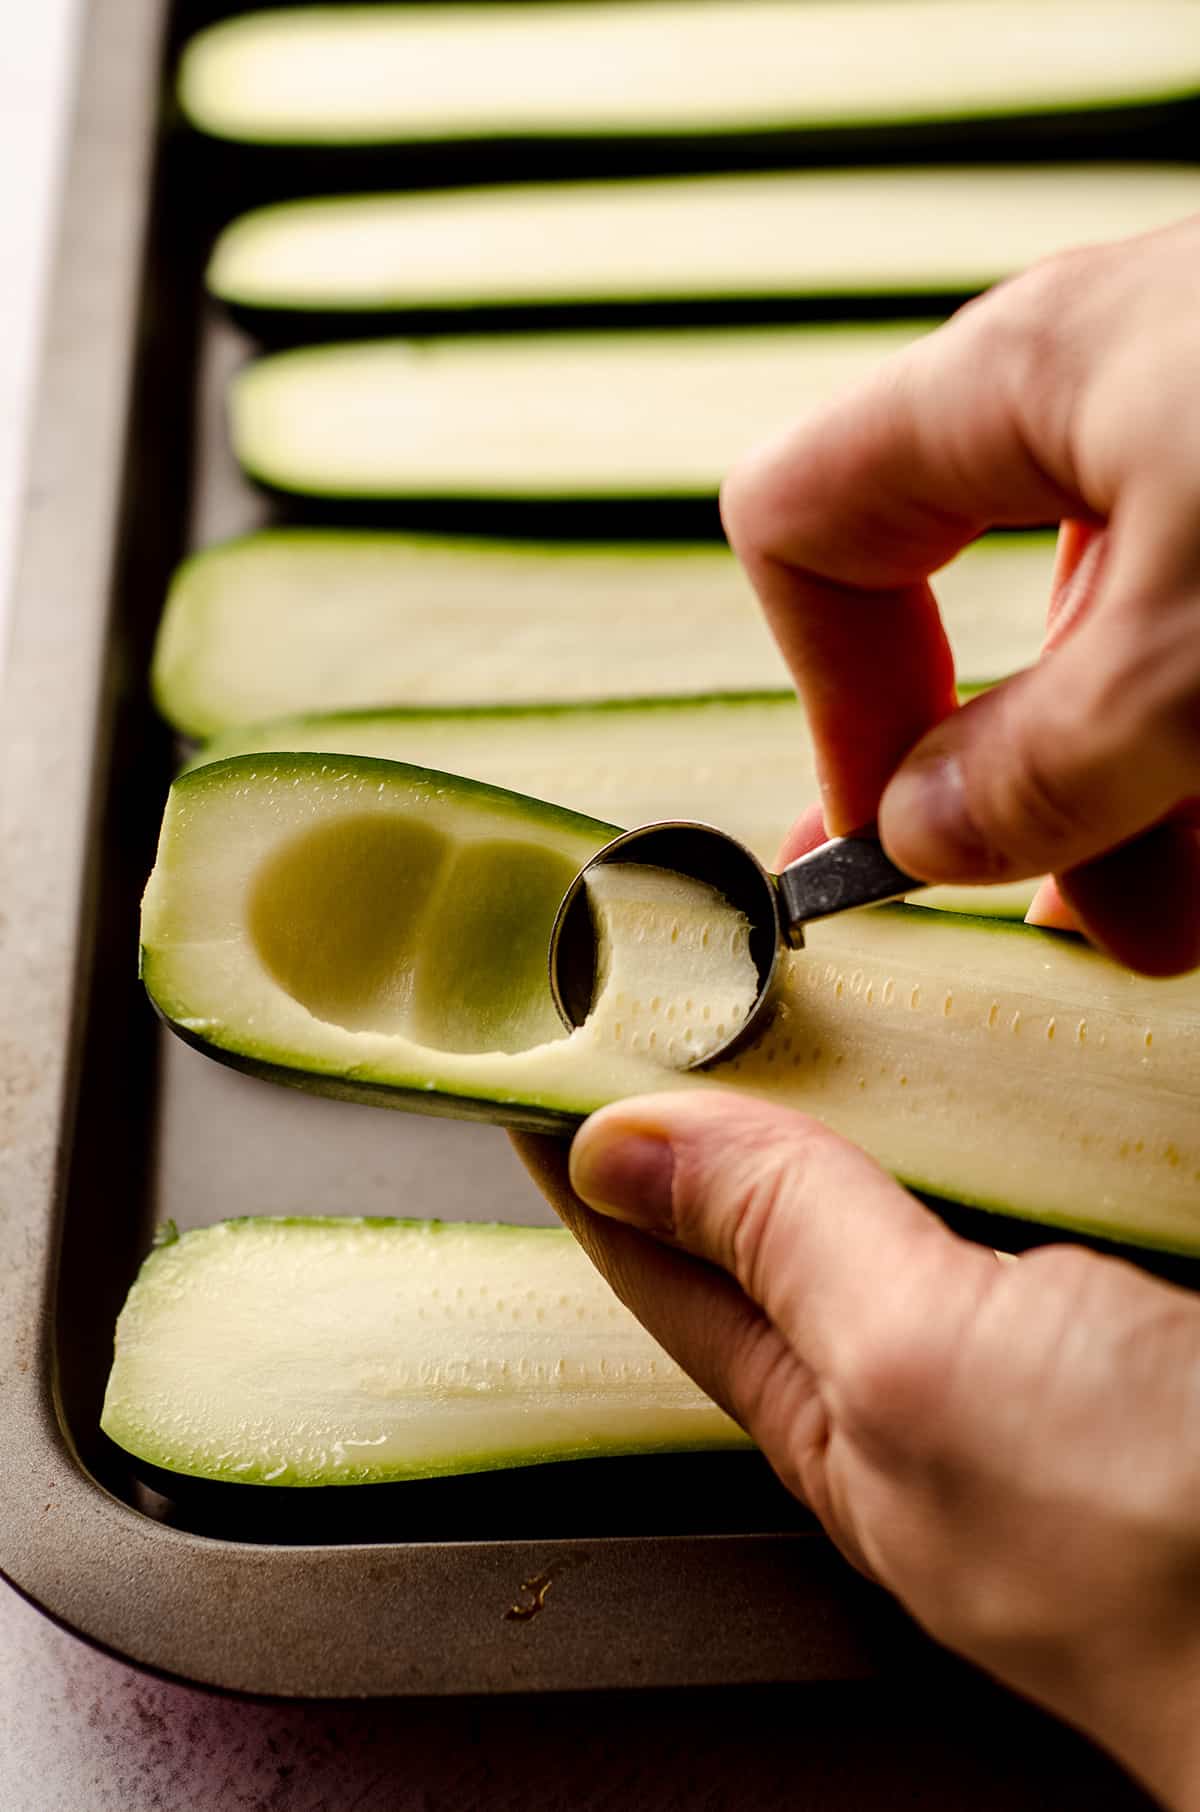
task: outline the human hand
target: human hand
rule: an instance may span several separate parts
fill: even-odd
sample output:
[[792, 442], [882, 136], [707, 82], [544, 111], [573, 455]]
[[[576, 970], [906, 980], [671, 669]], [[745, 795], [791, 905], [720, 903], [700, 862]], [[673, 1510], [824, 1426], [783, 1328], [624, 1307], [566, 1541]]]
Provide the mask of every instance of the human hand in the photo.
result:
[[[871, 381], [748, 458], [729, 478], [721, 498], [728, 535], [755, 585], [798, 685], [814, 731], [828, 832], [844, 832], [877, 819], [885, 846], [900, 865], [927, 881], [1004, 881], [1051, 871], [1076, 923], [1123, 962], [1151, 973], [1175, 973], [1200, 964], [1200, 839], [1194, 826], [1200, 757], [1200, 218], [1135, 240], [1062, 254], [999, 287], [883, 367]], [[927, 577], [984, 529], [1065, 519], [1044, 656], [1035, 667], [956, 710], [952, 663]], [[810, 824], [788, 844], [788, 857], [814, 840]]]
[[1200, 1806], [1200, 1302], [1121, 1263], [1058, 1246], [1003, 1265], [988, 1250], [959, 1240], [863, 1154], [811, 1119], [726, 1093], [651, 1096], [601, 1110], [577, 1134], [569, 1163], [553, 1141], [517, 1138], [526, 1165], [623, 1300], [684, 1368], [753, 1435], [784, 1482], [811, 1507], [851, 1562], [897, 1596], [934, 1636], [1091, 1735], [1180, 1812]]

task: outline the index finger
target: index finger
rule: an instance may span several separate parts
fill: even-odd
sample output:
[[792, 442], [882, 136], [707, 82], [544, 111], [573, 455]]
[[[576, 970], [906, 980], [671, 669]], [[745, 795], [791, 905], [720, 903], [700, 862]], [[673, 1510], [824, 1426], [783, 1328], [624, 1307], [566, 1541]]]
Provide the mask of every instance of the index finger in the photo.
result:
[[920, 737], [955, 708], [953, 662], [928, 577], [988, 527], [1044, 524], [1068, 515], [1094, 517], [1099, 505], [1077, 494], [1069, 447], [1047, 396], [1037, 403], [1046, 420], [1033, 422], [1017, 403], [1022, 391], [1013, 348], [1020, 342], [1011, 320], [1029, 305], [1013, 301], [1007, 286], [884, 364], [866, 383], [747, 458], [726, 480], [721, 505], [727, 534], [754, 584], [805, 705], [814, 738], [828, 829], [845, 833], [873, 820], [885, 783]]

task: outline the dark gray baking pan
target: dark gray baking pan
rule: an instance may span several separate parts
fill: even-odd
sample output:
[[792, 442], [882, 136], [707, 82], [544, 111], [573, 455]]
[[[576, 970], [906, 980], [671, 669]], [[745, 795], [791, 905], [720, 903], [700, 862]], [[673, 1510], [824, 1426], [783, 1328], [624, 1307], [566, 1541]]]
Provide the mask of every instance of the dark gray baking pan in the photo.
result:
[[162, 1036], [135, 980], [137, 909], [175, 753], [150, 707], [144, 675], [168, 572], [189, 543], [251, 527], [264, 507], [235, 475], [217, 408], [226, 370], [244, 351], [230, 328], [204, 315], [199, 274], [222, 202], [200, 144], [164, 125], [167, 71], [183, 24], [162, 0], [90, 0], [34, 436], [0, 734], [0, 1497], [0, 1571], [37, 1605], [90, 1641], [148, 1668], [245, 1693], [337, 1697], [905, 1678], [943, 1664], [902, 1615], [854, 1575], [753, 1454], [579, 1463], [457, 1481], [298, 1493], [237, 1488], [170, 1498], [140, 1484], [97, 1426], [116, 1314], [157, 1223], [170, 1216], [182, 1227], [247, 1213], [423, 1214], [525, 1220], [548, 1214], [497, 1132], [307, 1099], [227, 1072]]
[[215, 403], [237, 342], [202, 316], [199, 277], [215, 211], [200, 146], [161, 125], [165, 79], [179, 29], [162, 0], [91, 0], [29, 472], [0, 748], [0, 1569], [32, 1601], [91, 1641], [147, 1667], [213, 1685], [269, 1695], [348, 1696], [851, 1679], [873, 1674], [920, 1643], [900, 1617], [851, 1574], [753, 1455], [584, 1463], [379, 1491], [197, 1493], [176, 1503], [141, 1486], [97, 1427], [116, 1313], [159, 1219], [186, 1225], [253, 1212], [433, 1213], [538, 1220], [547, 1213], [495, 1129], [448, 1125], [311, 1100], [225, 1073], [175, 1043], [167, 1049], [135, 979], [137, 900], [148, 869], [174, 751], [149, 707], [144, 674], [167, 574], [189, 541], [248, 527], [261, 507], [229, 465]]

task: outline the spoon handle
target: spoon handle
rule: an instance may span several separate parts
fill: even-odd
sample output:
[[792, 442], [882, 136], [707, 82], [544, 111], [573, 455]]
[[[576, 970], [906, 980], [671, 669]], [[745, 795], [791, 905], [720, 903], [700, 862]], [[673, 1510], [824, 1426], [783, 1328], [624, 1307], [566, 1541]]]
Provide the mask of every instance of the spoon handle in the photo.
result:
[[873, 825], [844, 837], [834, 838], [788, 865], [777, 877], [785, 936], [794, 947], [802, 945], [804, 924], [854, 909], [896, 899], [927, 885], [904, 872], [885, 854]]

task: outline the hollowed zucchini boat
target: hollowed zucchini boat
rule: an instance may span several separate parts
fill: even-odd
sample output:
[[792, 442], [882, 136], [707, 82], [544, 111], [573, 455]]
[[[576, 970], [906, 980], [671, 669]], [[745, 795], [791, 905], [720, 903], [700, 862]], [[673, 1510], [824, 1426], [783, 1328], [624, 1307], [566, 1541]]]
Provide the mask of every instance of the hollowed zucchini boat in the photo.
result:
[[260, 331], [313, 336], [314, 320], [325, 338], [390, 321], [393, 334], [406, 317], [457, 316], [476, 311], [589, 310], [792, 302], [800, 312], [900, 298], [967, 296], [1060, 248], [1143, 231], [1185, 216], [1200, 202], [1200, 176], [1189, 166], [1111, 163], [754, 173], [604, 183], [536, 185], [288, 201], [237, 218], [218, 239], [206, 273], [209, 289]]
[[[299, 528], [270, 530], [206, 550], [183, 563], [173, 581], [155, 651], [152, 680], [159, 710], [189, 736], [205, 737], [284, 715], [393, 706], [562, 702], [627, 696], [761, 690], [787, 684], [786, 669], [740, 568], [723, 545], [633, 543], [601, 545], [429, 539], [392, 533]], [[1033, 661], [1041, 642], [1053, 555], [1053, 538], [1039, 533], [987, 536], [966, 550], [934, 580], [964, 684], [995, 680]]]
[[1000, 120], [1140, 109], [1191, 94], [1200, 79], [1200, 16], [1187, 0], [988, 0], [958, 5], [929, 0], [630, 0], [622, 4], [547, 4], [318, 6], [246, 14], [201, 32], [185, 50], [179, 77], [180, 102], [191, 122], [212, 135], [253, 144], [334, 146], [520, 139], [684, 139], [716, 134], [876, 131], [893, 139], [907, 127], [986, 127]]
[[[1006, 923], [898, 907], [825, 922], [786, 964], [780, 1010], [753, 1047], [700, 1073], [664, 1068], [649, 1036], [663, 1002], [636, 990], [623, 1024], [606, 1043], [562, 1032], [548, 992], [546, 962], [549, 927], [566, 882], [613, 828], [510, 793], [440, 774], [368, 759], [296, 754], [246, 756], [192, 771], [173, 786], [142, 917], [143, 979], [161, 1014], [188, 1041], [234, 1065], [318, 1092], [547, 1130], [564, 1129], [601, 1103], [649, 1088], [735, 1088], [811, 1111], [862, 1144], [901, 1178], [929, 1193], [1020, 1218], [1178, 1250], [1200, 1251], [1200, 986], [1194, 977], [1159, 982], [1131, 975], [1071, 938]], [[700, 969], [694, 996], [679, 1004], [684, 1025], [707, 1006]], [[649, 915], [646, 935], [671, 935]], [[653, 973], [646, 949], [638, 973]]]

